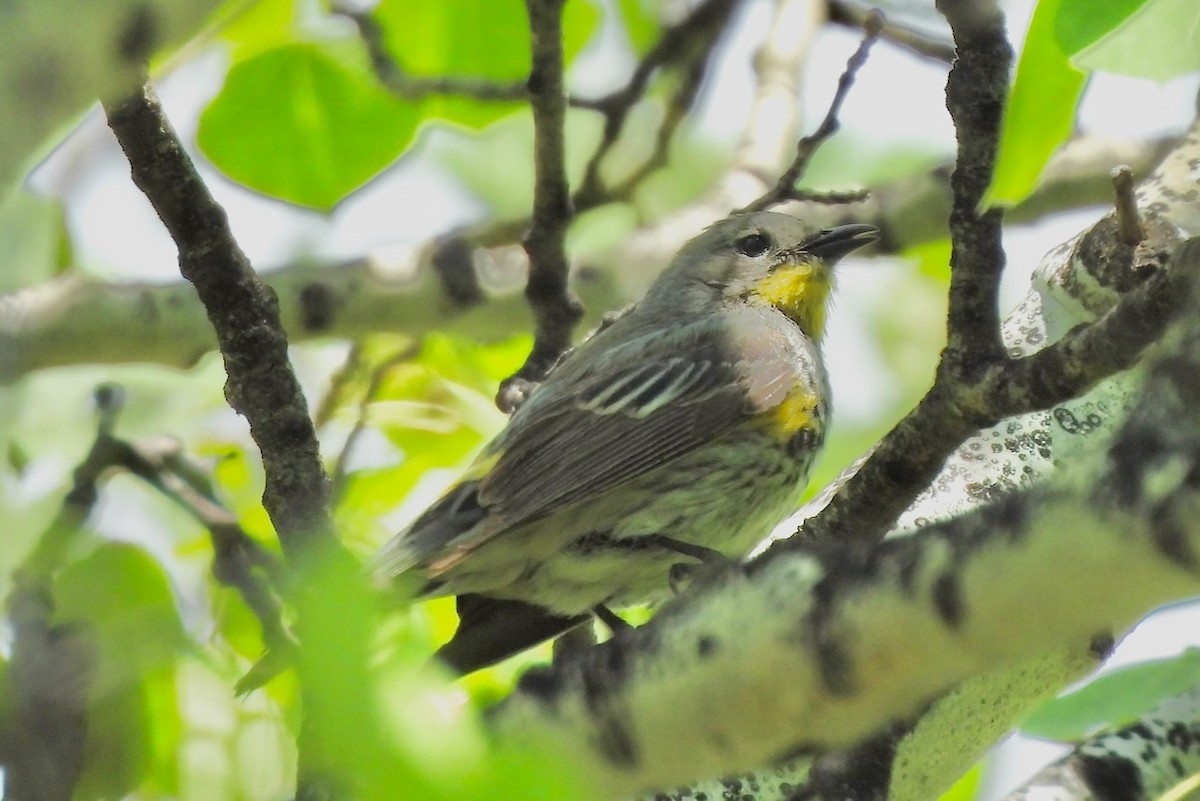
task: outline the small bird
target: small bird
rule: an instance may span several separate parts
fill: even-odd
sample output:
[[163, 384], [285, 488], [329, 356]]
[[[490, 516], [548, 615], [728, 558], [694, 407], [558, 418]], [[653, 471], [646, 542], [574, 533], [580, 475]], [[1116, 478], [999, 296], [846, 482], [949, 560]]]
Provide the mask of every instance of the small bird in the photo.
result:
[[678, 565], [741, 557], [796, 507], [828, 425], [830, 393], [819, 347], [836, 260], [877, 238], [875, 227], [857, 224], [817, 231], [788, 215], [757, 211], [720, 220], [684, 246], [638, 304], [563, 357], [449, 491], [377, 553], [370, 568], [385, 580], [416, 573], [424, 583], [420, 597], [458, 595], [459, 628], [438, 655], [460, 673], [479, 669], [597, 616], [615, 623], [610, 608], [669, 598]]

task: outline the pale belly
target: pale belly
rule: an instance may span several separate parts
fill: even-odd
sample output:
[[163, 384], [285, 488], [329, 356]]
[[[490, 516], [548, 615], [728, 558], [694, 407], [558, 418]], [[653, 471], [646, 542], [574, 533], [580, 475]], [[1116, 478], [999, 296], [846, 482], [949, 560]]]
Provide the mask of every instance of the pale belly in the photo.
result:
[[497, 535], [446, 575], [437, 594], [476, 593], [534, 603], [562, 615], [582, 614], [598, 604], [617, 607], [660, 601], [672, 595], [670, 576], [674, 565], [698, 565], [698, 560], [649, 541], [647, 535], [657, 535], [715, 550], [732, 559], [745, 554], [796, 508], [816, 447], [806, 447], [800, 460], [782, 448], [769, 446], [759, 433], [743, 434], [764, 447], [747, 448], [745, 443], [716, 443], [673, 464], [647, 474], [599, 498]]

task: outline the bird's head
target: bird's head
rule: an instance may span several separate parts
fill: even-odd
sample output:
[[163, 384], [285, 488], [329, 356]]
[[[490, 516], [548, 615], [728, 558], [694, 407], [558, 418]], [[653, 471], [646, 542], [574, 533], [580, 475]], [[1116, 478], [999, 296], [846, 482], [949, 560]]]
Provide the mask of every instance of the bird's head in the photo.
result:
[[685, 245], [646, 298], [658, 303], [680, 303], [682, 294], [695, 302], [688, 305], [720, 303], [760, 303], [774, 307], [794, 321], [808, 336], [819, 340], [823, 329], [826, 303], [833, 285], [833, 267], [839, 258], [877, 239], [878, 230], [868, 225], [850, 224], [819, 231], [790, 216], [772, 211], [735, 215], [718, 222]]

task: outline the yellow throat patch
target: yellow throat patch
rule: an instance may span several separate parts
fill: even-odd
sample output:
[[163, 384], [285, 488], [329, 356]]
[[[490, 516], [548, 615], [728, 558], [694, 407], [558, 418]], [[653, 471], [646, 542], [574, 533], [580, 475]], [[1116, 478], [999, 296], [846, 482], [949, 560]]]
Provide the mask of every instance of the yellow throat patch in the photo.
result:
[[798, 263], [781, 265], [760, 281], [755, 291], [757, 296], [789, 317], [812, 339], [819, 340], [823, 330], [826, 302], [832, 285], [831, 272], [818, 263], [803, 261]]

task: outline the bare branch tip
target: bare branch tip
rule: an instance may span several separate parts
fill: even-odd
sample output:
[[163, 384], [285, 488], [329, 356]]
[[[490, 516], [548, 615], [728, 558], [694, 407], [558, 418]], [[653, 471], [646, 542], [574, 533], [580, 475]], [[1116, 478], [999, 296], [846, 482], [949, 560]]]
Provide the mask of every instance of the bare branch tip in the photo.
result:
[[98, 430], [101, 435], [110, 435], [115, 428], [117, 419], [122, 411], [126, 397], [125, 389], [120, 385], [110, 382], [105, 382], [96, 386], [93, 391], [93, 398], [99, 418], [98, 423]]
[[1111, 177], [1115, 194], [1115, 210], [1120, 239], [1124, 243], [1131, 246], [1138, 244], [1145, 238], [1145, 232], [1140, 219], [1134, 192], [1134, 176], [1132, 170], [1125, 164], [1112, 169]]
[[863, 27], [866, 36], [871, 40], [878, 38], [882, 33], [886, 26], [887, 21], [883, 12], [878, 8], [872, 8], [867, 14], [864, 20]]

